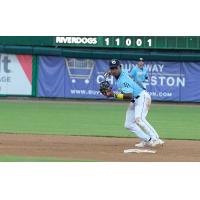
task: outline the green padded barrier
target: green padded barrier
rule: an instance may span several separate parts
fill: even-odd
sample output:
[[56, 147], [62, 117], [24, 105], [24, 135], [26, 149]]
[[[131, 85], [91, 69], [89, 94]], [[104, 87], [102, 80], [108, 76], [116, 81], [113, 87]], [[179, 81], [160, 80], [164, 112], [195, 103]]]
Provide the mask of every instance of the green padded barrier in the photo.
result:
[[17, 54], [24, 54], [39, 55], [58, 56], [79, 58], [102, 59], [109, 59], [113, 58], [122, 59], [134, 60], [139, 58], [140, 57], [144, 57], [145, 60], [150, 60], [183, 61], [200, 61], [200, 51], [180, 51], [175, 50], [171, 51], [161, 50], [141, 50], [137, 49], [137, 50], [118, 49], [114, 49], [80, 48], [64, 48], [46, 47], [42, 47], [20, 46], [7, 46], [0, 45], [0, 53]]

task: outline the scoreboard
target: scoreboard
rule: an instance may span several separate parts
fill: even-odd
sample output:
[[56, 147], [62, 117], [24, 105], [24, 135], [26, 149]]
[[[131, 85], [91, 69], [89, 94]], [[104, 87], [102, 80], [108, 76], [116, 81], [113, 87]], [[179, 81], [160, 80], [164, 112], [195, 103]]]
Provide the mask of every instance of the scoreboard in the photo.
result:
[[55, 47], [73, 47], [82, 48], [86, 47], [93, 48], [107, 48], [130, 49], [164, 49], [173, 50], [171, 49], [178, 50], [200, 50], [200, 36], [0, 36], [0, 45], [9, 45], [32, 46]]
[[153, 47], [152, 40], [152, 38], [142, 37], [113, 37], [115, 36], [109, 37], [93, 37], [95, 36], [87, 37], [61, 37], [57, 36], [55, 40], [55, 44], [61, 46], [88, 46], [92, 47], [109, 48], [140, 48], [138, 47], [145, 48], [143, 47], [149, 48]]
[[144, 49], [185, 49], [200, 50], [200, 37], [187, 37], [165, 36], [167, 37], [161, 36], [105, 36], [93, 37], [95, 36], [87, 37], [63, 37], [57, 36], [56, 38], [55, 36], [54, 44], [58, 46], [67, 46], [88, 47], [110, 48], [115, 48]]

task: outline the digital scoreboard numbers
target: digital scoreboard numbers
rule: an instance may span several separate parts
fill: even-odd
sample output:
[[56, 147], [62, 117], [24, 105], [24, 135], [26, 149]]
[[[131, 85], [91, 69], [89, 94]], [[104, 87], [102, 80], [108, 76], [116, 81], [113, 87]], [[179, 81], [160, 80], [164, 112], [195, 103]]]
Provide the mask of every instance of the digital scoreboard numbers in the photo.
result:
[[113, 48], [117, 47], [122, 48], [152, 48], [153, 46], [153, 42], [154, 42], [153, 38], [149, 37], [133, 37], [129, 36], [131, 37], [103, 37], [103, 46], [109, 47], [113, 47]]
[[56, 36], [53, 43], [55, 46], [76, 47], [84, 47], [105, 48], [116, 48], [137, 49], [177, 49], [177, 50], [181, 49], [190, 50], [188, 49], [195, 50], [200, 50], [200, 37], [198, 36]]
[[0, 36], [0, 46], [3, 45], [10, 46], [15, 45], [13, 46], [21, 45], [25, 46], [54, 47], [60, 47], [91, 48], [102, 48], [106, 49], [113, 48], [118, 49], [122, 48], [127, 49], [155, 49], [178, 50], [195, 50], [200, 51], [200, 36]]
[[131, 36], [130, 37], [126, 36], [127, 37], [119, 36], [120, 37], [110, 36], [84, 36], [77, 37], [71, 36], [67, 36], [65, 37], [59, 36], [57, 37], [56, 38], [55, 45], [60, 46], [70, 46], [85, 47], [89, 47], [108, 48], [152, 48], [154, 43], [154, 41], [153, 37], [147, 37], [143, 36], [139, 37]]

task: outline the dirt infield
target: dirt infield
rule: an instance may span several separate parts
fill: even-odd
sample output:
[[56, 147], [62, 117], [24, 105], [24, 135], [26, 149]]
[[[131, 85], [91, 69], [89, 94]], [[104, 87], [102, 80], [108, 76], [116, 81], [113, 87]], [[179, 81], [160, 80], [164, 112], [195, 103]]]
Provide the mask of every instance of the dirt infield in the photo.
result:
[[68, 160], [83, 160], [106, 161], [150, 161], [154, 162], [159, 161], [200, 161], [200, 141], [172, 140], [165, 140], [166, 144], [162, 147], [156, 148], [157, 152], [156, 154], [139, 153], [141, 154], [133, 153], [125, 154], [123, 153], [124, 149], [133, 148], [134, 144], [139, 140], [132, 138], [117, 138], [95, 137], [71, 136], [28, 135], [14, 134], [0, 134], [0, 156], [26, 156], [49, 157], [60, 158]]

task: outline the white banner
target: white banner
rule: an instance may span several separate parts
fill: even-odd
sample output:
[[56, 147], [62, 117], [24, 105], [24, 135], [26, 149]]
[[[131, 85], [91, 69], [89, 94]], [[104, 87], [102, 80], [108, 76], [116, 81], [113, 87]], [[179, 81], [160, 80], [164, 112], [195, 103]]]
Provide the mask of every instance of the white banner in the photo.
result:
[[0, 94], [3, 95], [31, 95], [32, 93], [32, 56], [28, 55], [16, 55], [0, 54]]

